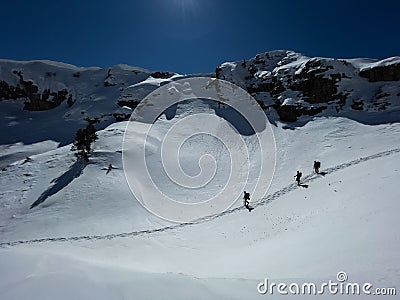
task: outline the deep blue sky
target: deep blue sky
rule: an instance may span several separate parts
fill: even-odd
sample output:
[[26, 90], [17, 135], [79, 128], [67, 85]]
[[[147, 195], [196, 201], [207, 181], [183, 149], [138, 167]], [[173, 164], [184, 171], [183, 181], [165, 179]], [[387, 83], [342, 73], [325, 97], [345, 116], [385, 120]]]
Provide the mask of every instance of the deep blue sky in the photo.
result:
[[323, 0], [274, 0], [115, 0], [37, 0], [0, 0], [1, 15], [0, 58], [21, 60], [46, 59], [66, 62], [81, 66], [99, 66], [106, 67], [121, 63], [139, 66], [153, 70], [168, 70], [185, 73], [211, 72], [222, 62], [254, 57], [258, 53], [278, 49], [290, 49], [312, 56], [339, 57], [343, 58], [362, 57], [383, 58], [400, 54], [400, 1], [338, 0], [327, 1]]

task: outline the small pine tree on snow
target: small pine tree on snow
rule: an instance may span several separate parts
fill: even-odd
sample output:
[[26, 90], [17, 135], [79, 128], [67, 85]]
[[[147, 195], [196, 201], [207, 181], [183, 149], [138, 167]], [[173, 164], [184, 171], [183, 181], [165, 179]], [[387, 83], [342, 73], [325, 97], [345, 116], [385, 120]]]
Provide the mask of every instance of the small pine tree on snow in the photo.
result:
[[91, 151], [91, 145], [94, 141], [98, 139], [98, 136], [97, 136], [95, 127], [91, 124], [90, 124], [84, 129], [79, 129], [76, 133], [75, 140], [72, 147], [71, 146], [71, 151], [76, 151], [75, 156], [79, 158], [80, 157], [84, 158], [87, 162], [89, 159], [89, 155]]

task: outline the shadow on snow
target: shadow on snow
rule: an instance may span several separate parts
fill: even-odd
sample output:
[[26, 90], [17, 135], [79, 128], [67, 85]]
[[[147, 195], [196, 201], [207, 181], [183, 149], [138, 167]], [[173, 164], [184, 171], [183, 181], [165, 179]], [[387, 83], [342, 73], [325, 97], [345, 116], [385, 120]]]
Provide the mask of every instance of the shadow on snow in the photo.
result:
[[31, 205], [31, 209], [37, 206], [42, 203], [48, 198], [53, 195], [57, 193], [71, 183], [75, 179], [79, 177], [82, 173], [87, 164], [83, 159], [78, 159], [66, 172], [57, 178], [54, 179], [50, 182], [54, 184], [41, 194], [35, 202]]

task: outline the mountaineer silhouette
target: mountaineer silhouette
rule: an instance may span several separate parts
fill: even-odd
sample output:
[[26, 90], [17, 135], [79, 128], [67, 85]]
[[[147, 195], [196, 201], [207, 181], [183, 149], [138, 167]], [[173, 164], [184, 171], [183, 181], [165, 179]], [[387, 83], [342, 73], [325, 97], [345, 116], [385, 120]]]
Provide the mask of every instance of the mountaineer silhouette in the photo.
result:
[[319, 174], [319, 170], [321, 166], [321, 162], [317, 161], [314, 161], [314, 163], [313, 168], [315, 173]]
[[113, 168], [112, 164], [110, 163], [107, 170], [106, 174], [108, 174]]
[[245, 191], [244, 192], [244, 198], [243, 196], [244, 201], [244, 205], [249, 211], [250, 213], [251, 211], [252, 210], [255, 208], [249, 206], [250, 200], [250, 193], [249, 193]]
[[298, 186], [300, 185], [300, 181], [302, 176], [302, 173], [299, 171], [297, 171], [296, 175], [293, 177], [295, 177], [295, 181], [296, 181]]

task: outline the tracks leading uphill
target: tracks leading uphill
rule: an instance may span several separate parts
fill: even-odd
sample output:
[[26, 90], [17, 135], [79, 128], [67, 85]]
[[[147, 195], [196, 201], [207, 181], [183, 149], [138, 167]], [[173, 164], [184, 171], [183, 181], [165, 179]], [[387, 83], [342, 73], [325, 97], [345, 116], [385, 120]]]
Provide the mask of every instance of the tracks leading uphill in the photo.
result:
[[[5, 242], [0, 242], [0, 247], [7, 247], [25, 244], [53, 242], [67, 242], [91, 240], [108, 240], [118, 238], [124, 238], [163, 232], [166, 231], [193, 225], [202, 223], [210, 220], [246, 209], [247, 208], [241, 206], [235, 208], [229, 209], [221, 213], [204, 217], [191, 222], [178, 224], [156, 229], [136, 231], [103, 235], [92, 235], [69, 237], [39, 238], [41, 239], [24, 240]], [[323, 170], [324, 173], [330, 174], [355, 165], [371, 160], [376, 159], [398, 153], [400, 153], [400, 148], [399, 148], [377, 153], [369, 156], [363, 157]], [[273, 193], [265, 197], [252, 202], [253, 207], [261, 206], [268, 204], [282, 196], [298, 188], [297, 183], [292, 183]], [[305, 176], [302, 182], [305, 183], [311, 182], [317, 179], [321, 178], [321, 176], [317, 174], [310, 174]]]

